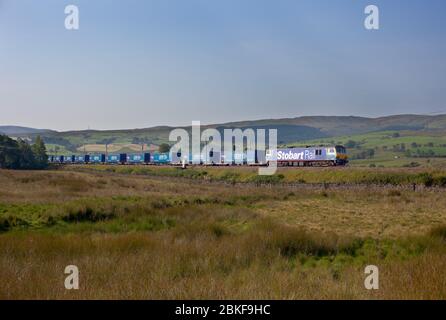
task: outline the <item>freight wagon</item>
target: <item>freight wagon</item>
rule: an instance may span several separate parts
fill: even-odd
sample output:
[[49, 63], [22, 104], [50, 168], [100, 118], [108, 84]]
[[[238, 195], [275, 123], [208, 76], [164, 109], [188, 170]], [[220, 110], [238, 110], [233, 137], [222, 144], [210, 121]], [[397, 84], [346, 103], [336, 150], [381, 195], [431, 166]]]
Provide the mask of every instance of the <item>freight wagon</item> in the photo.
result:
[[156, 153], [154, 154], [153, 155], [153, 159], [152, 157], [151, 163], [156, 164], [170, 164], [170, 155], [167, 153]]
[[105, 161], [105, 154], [95, 154], [90, 156], [90, 162], [94, 164], [98, 164], [106, 162]]
[[183, 154], [180, 152], [174, 152], [170, 153], [170, 164], [181, 164], [184, 162], [188, 164], [214, 165], [218, 165], [222, 163], [222, 157], [220, 152], [214, 151], [209, 151], [208, 153], [204, 153], [196, 155], [189, 154], [188, 156]]
[[119, 164], [120, 162], [120, 158], [119, 154], [111, 154], [107, 155], [107, 163], [114, 164]]
[[128, 154], [126, 159], [128, 164], [140, 164], [144, 163], [144, 155], [142, 154]]

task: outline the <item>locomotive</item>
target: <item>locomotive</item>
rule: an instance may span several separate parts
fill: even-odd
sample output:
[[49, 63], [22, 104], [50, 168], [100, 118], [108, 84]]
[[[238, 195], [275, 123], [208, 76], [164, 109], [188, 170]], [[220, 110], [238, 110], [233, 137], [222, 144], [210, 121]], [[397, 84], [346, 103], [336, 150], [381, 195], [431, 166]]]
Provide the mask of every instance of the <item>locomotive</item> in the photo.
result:
[[267, 162], [272, 161], [277, 161], [278, 166], [342, 166], [348, 164], [348, 158], [345, 146], [336, 145], [338, 146], [318, 147], [294, 148], [271, 150], [267, 150], [266, 156]]

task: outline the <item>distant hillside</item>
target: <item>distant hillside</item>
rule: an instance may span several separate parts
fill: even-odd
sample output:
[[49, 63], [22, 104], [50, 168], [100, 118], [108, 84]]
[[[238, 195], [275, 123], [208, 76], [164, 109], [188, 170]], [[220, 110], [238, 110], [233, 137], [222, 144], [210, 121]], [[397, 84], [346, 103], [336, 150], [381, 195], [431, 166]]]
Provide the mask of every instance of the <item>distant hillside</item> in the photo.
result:
[[385, 117], [373, 118], [347, 116], [314, 116], [293, 118], [250, 121], [238, 122], [225, 124], [224, 126], [241, 126], [278, 125], [302, 125], [318, 129], [329, 136], [351, 135], [377, 131], [394, 130], [423, 130], [446, 129], [446, 115], [429, 116], [419, 115], [397, 115]]
[[[285, 144], [324, 138], [355, 135], [383, 131], [400, 131], [407, 130], [425, 133], [446, 131], [446, 115], [427, 116], [423, 115], [397, 115], [386, 117], [372, 118], [349, 116], [314, 116], [280, 119], [269, 119], [226, 123], [202, 126], [202, 130], [209, 128], [217, 128], [221, 133], [226, 128], [250, 128], [257, 129], [262, 128], [267, 129], [278, 128], [278, 144]], [[42, 135], [46, 143], [51, 147], [72, 152], [76, 152], [85, 145], [145, 145], [157, 145], [168, 142], [168, 136], [173, 127], [163, 126], [149, 128], [124, 130], [92, 130], [61, 132], [17, 127], [0, 127], [0, 131], [5, 130], [8, 135], [16, 135], [27, 136], [32, 139], [38, 134]], [[183, 127], [188, 131], [191, 127]]]
[[52, 131], [44, 129], [38, 129], [25, 127], [15, 126], [0, 126], [0, 134], [3, 134], [11, 136], [20, 136], [34, 134], [47, 133], [52, 132]]

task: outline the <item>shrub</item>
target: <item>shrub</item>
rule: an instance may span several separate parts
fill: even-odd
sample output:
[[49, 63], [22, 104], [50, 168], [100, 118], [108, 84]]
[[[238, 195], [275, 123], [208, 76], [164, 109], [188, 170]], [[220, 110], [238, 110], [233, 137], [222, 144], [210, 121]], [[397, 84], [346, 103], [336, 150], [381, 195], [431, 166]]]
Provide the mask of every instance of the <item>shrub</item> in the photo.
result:
[[403, 167], [407, 167], [412, 168], [421, 166], [420, 163], [416, 162], [410, 162], [410, 163], [403, 165]]
[[164, 209], [169, 208], [173, 206], [172, 203], [171, 203], [165, 199], [161, 199], [153, 201], [151, 205], [153, 209]]
[[431, 229], [430, 234], [433, 237], [437, 238], [441, 238], [442, 240], [446, 240], [446, 225], [442, 225], [442, 226], [435, 227]]
[[14, 227], [19, 226], [27, 226], [28, 224], [27, 222], [17, 217], [13, 216], [10, 216], [6, 217], [0, 217], [0, 232], [8, 231], [9, 230]]
[[233, 183], [236, 183], [240, 178], [240, 174], [236, 172], [228, 171], [226, 171], [219, 179], [222, 181]]
[[300, 254], [315, 256], [323, 256], [333, 254], [337, 251], [336, 243], [325, 237], [309, 233], [302, 229], [287, 228], [283, 227], [276, 231], [270, 244], [271, 245], [279, 250], [280, 255], [290, 257]]
[[216, 224], [212, 224], [210, 227], [212, 234], [219, 238], [229, 233], [227, 229], [220, 225]]
[[109, 211], [105, 210], [101, 208], [93, 208], [88, 205], [76, 208], [69, 208], [68, 213], [62, 217], [62, 220], [69, 222], [86, 222], [84, 221], [94, 222], [101, 221], [113, 218], [116, 215], [113, 209]]
[[433, 186], [434, 182], [434, 179], [430, 173], [422, 173], [418, 175], [417, 180], [424, 185], [424, 186], [429, 187]]
[[446, 187], [446, 176], [441, 176], [435, 179], [435, 184], [441, 187]]
[[398, 190], [392, 190], [388, 191], [388, 196], [394, 197], [398, 197], [401, 196], [401, 192]]

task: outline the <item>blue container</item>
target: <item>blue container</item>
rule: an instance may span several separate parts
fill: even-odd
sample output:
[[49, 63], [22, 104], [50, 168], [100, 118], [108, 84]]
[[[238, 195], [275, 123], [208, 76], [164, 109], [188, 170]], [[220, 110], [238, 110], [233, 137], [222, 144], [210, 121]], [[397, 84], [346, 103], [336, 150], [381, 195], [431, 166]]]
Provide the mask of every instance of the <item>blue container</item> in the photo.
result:
[[106, 160], [107, 163], [113, 163], [111, 164], [115, 163], [116, 164], [120, 162], [120, 159], [119, 154], [108, 154]]
[[158, 164], [166, 164], [170, 163], [170, 158], [168, 153], [155, 153], [153, 156], [153, 163]]
[[170, 163], [173, 164], [182, 164], [183, 162], [183, 160], [186, 164], [188, 163], [192, 163], [193, 158], [191, 153], [189, 151], [189, 154], [187, 155], [181, 151], [177, 151], [179, 152], [170, 152], [169, 155]]
[[177, 151], [179, 152], [171, 152], [170, 155], [171, 163], [174, 164], [180, 164], [185, 156], [181, 151]]
[[75, 161], [73, 162], [78, 163], [85, 163], [85, 156], [81, 155], [79, 156], [75, 156]]
[[100, 155], [91, 155], [90, 158], [90, 162], [93, 163], [98, 164], [96, 163], [101, 163], [102, 161], [102, 156]]
[[128, 154], [127, 157], [127, 162], [130, 164], [140, 164], [144, 163], [144, 154]]
[[52, 163], [61, 163], [61, 156], [53, 156], [52, 159]]
[[125, 153], [123, 153], [119, 155], [119, 161], [122, 165], [123, 164], [127, 163], [127, 154]]
[[191, 154], [190, 157], [190, 162], [194, 164], [201, 164], [203, 161], [201, 154], [202, 153], [197, 153], [199, 154]]
[[239, 165], [245, 164], [247, 160], [247, 157], [246, 153], [233, 153], [233, 163]]
[[247, 151], [246, 154], [246, 160], [248, 165], [253, 165], [257, 164], [259, 165], [266, 164], [266, 151], [256, 150], [254, 151]]

